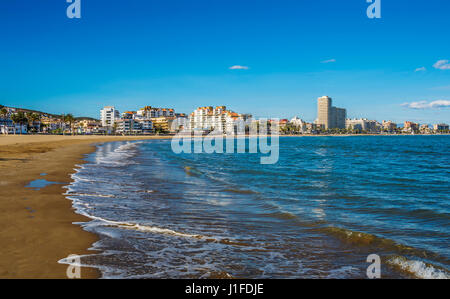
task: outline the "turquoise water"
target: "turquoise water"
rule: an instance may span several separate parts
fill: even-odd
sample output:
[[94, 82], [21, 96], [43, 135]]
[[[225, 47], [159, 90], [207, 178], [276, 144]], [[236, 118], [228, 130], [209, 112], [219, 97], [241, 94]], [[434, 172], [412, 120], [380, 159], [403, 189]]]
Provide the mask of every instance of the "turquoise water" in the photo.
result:
[[261, 165], [259, 154], [176, 154], [172, 152], [169, 139], [138, 142], [118, 142], [101, 145], [73, 177], [75, 181], [69, 186], [67, 194], [79, 212], [93, 219], [83, 227], [100, 235], [100, 241], [93, 246], [102, 252], [83, 257], [82, 262], [99, 268], [105, 277], [150, 278], [365, 278], [368, 254], [378, 254], [382, 259], [381, 272], [382, 278], [448, 278], [450, 261], [450, 181], [449, 136], [363, 136], [359, 137], [324, 137], [280, 138], [280, 158], [276, 165]]

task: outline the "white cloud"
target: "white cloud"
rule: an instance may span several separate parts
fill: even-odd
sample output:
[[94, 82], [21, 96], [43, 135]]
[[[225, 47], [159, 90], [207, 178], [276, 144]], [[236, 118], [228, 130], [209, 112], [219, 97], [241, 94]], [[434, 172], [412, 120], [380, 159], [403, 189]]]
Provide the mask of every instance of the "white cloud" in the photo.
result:
[[446, 100], [438, 100], [430, 102], [424, 101], [422, 101], [407, 103], [402, 104], [402, 106], [412, 109], [426, 109], [439, 108], [443, 108], [450, 107], [450, 101]]
[[332, 63], [336, 62], [336, 59], [331, 59], [323, 61], [320, 63]]
[[415, 72], [426, 71], [426, 68], [425, 67], [422, 67], [415, 69]]
[[450, 65], [449, 60], [440, 60], [436, 62], [433, 66], [434, 68], [442, 70], [450, 70]]
[[247, 66], [235, 65], [233, 66], [232, 66], [228, 69], [233, 70], [247, 70], [250, 68]]

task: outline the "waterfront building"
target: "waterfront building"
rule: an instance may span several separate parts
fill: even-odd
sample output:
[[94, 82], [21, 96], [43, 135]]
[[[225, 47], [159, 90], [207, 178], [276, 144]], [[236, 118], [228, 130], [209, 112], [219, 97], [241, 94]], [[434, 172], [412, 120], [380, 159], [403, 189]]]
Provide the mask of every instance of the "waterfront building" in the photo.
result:
[[317, 124], [321, 126], [325, 129], [329, 129], [331, 126], [331, 114], [332, 100], [331, 98], [327, 96], [323, 96], [323, 97], [318, 98], [318, 113]]
[[135, 119], [134, 121], [138, 123], [140, 127], [141, 133], [146, 134], [154, 133], [153, 132], [153, 124], [152, 120], [146, 119]]
[[3, 134], [14, 134], [15, 130], [15, 128], [12, 120], [8, 118], [0, 118], [0, 133]]
[[122, 119], [135, 119], [136, 113], [136, 112], [131, 111], [127, 111], [123, 113], [122, 114]]
[[120, 119], [120, 111], [116, 110], [114, 106], [105, 106], [100, 112], [100, 116], [101, 122], [103, 127], [107, 127], [111, 128], [113, 127], [115, 122]]
[[161, 116], [161, 117], [150, 118], [153, 123], [154, 130], [156, 131], [165, 133], [170, 132], [171, 124], [174, 118], [170, 118]]
[[186, 130], [184, 129], [189, 129], [190, 125], [189, 118], [183, 113], [177, 113], [174, 119], [170, 121], [170, 124], [169, 129], [170, 133], [176, 133], [182, 131]]
[[278, 121], [278, 123], [280, 130], [285, 129], [287, 126], [289, 122], [289, 120], [287, 119], [282, 119]]
[[123, 134], [138, 134], [142, 133], [142, 128], [140, 123], [131, 118], [123, 118], [125, 119], [120, 119], [115, 122], [116, 124], [116, 133]]
[[318, 117], [315, 123], [321, 126], [326, 130], [335, 128], [339, 128], [343, 129], [347, 125], [345, 124], [346, 114], [346, 109], [343, 108], [339, 108], [332, 106], [332, 99], [326, 95], [322, 97], [318, 98], [317, 105], [318, 103]]
[[369, 120], [364, 118], [362, 119], [346, 119], [346, 123], [345, 128], [348, 130], [353, 130], [361, 132], [375, 133], [379, 133], [380, 132], [382, 127], [380, 123], [379, 123], [375, 120]]
[[296, 116], [290, 120], [290, 124], [295, 127], [298, 132], [301, 133], [305, 133], [306, 131], [306, 122], [304, 121], [300, 118]]
[[67, 125], [61, 118], [57, 118], [49, 116], [43, 116], [40, 121], [41, 123], [42, 131], [45, 133], [51, 133], [58, 130], [62, 132], [66, 130], [68, 126]]
[[323, 126], [315, 123], [305, 123], [305, 129], [306, 129], [305, 133], [310, 134], [314, 134], [318, 133], [319, 129]]
[[447, 124], [442, 123], [440, 124], [435, 124], [433, 127], [434, 131], [438, 132], [443, 131], [449, 131], [449, 125]]
[[222, 132], [223, 134], [235, 132], [236, 121], [239, 120], [245, 121], [251, 118], [251, 115], [245, 114], [239, 114], [232, 111], [226, 109], [226, 106], [218, 106], [216, 107], [208, 106], [206, 107], [200, 107], [190, 114], [189, 118], [190, 126], [191, 130], [211, 131], [215, 131]]
[[344, 129], [345, 127], [345, 121], [347, 116], [346, 113], [346, 109], [342, 108], [332, 107], [332, 128]]
[[431, 132], [431, 130], [428, 124], [422, 124], [419, 129], [420, 133], [425, 134], [430, 134]]
[[6, 134], [4, 135], [13, 134], [27, 134], [28, 132], [27, 128], [27, 124], [14, 124], [12, 120], [8, 118], [0, 118], [0, 134]]
[[410, 133], [415, 132], [419, 130], [419, 124], [411, 121], [405, 121], [403, 131], [406, 132]]
[[387, 121], [383, 120], [382, 125], [383, 129], [388, 132], [392, 132], [396, 130], [397, 128], [397, 124], [391, 121]]
[[142, 108], [136, 112], [137, 116], [141, 118], [152, 119], [150, 118], [169, 117], [175, 117], [175, 110], [171, 108], [158, 108], [150, 106], [145, 106], [147, 107]]
[[94, 120], [88, 119], [84, 119], [86, 120], [81, 120], [76, 122], [74, 127], [76, 128], [76, 132], [79, 134], [89, 134], [87, 135], [94, 134], [101, 134], [106, 133], [106, 128], [101, 127], [101, 122]]

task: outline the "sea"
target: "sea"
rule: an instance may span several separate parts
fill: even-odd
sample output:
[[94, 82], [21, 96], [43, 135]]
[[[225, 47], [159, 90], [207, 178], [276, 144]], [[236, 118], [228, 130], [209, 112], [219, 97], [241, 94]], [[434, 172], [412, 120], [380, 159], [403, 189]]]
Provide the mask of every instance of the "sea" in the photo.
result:
[[260, 164], [262, 154], [248, 153], [173, 153], [170, 140], [154, 140], [104, 143], [98, 146], [95, 152], [86, 156], [85, 163], [78, 166], [66, 194], [79, 214], [87, 216], [91, 221], [78, 223], [87, 231], [97, 234], [100, 240], [92, 245], [90, 254], [81, 256], [81, 264], [99, 269], [103, 278], [318, 278], [366, 278], [369, 266], [374, 262], [368, 256], [380, 257], [380, 278], [450, 278], [450, 136], [370, 136], [312, 137], [279, 137], [279, 162], [267, 165]]

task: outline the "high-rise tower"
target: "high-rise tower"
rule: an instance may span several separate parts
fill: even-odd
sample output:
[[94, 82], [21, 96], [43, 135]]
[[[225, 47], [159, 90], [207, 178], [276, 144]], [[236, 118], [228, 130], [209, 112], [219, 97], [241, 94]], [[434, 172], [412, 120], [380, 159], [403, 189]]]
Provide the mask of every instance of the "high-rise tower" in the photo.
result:
[[325, 129], [329, 129], [333, 125], [331, 124], [332, 116], [332, 100], [331, 98], [327, 96], [323, 96], [323, 97], [318, 98], [318, 115], [317, 124], [319, 125], [323, 125]]
[[324, 96], [318, 99], [318, 116], [316, 124], [323, 126], [323, 128], [327, 130], [330, 129], [337, 128], [341, 129], [345, 128], [346, 111], [347, 110], [343, 108], [339, 108], [332, 106], [332, 100], [329, 96]]

